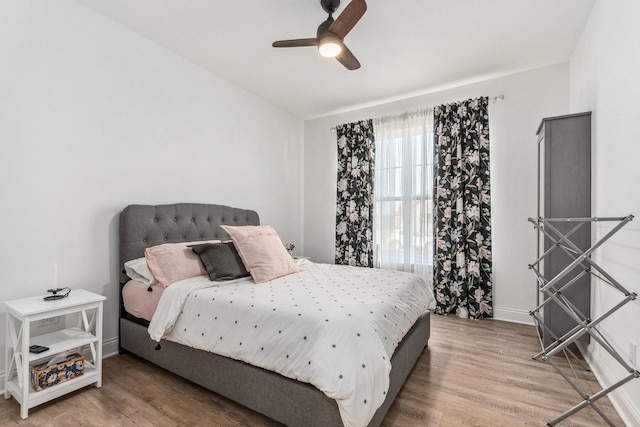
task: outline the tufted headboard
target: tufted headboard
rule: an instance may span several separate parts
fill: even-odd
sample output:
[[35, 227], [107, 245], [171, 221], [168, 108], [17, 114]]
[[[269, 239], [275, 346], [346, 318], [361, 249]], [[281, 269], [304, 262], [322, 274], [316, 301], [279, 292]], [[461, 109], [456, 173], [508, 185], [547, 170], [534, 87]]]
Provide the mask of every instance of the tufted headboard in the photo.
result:
[[119, 230], [119, 275], [121, 285], [129, 280], [123, 271], [124, 263], [130, 260], [143, 257], [145, 248], [159, 244], [201, 240], [224, 239], [230, 238], [220, 225], [259, 225], [259, 216], [255, 211], [232, 208], [227, 206], [219, 205], [184, 203], [166, 205], [129, 205], [120, 213]]

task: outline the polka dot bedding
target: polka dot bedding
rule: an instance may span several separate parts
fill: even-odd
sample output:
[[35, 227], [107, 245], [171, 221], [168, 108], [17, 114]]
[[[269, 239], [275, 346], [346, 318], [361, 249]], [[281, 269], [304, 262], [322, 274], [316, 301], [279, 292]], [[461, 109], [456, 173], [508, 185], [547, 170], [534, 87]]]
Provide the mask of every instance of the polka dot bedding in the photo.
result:
[[432, 291], [422, 278], [406, 272], [313, 263], [307, 260], [298, 260], [300, 272], [257, 285], [247, 278], [224, 282], [211, 282], [205, 275], [172, 284], [164, 292], [149, 326], [150, 337], [155, 340], [165, 339], [239, 360], [279, 373], [284, 376], [313, 385], [337, 402], [344, 426], [366, 426], [384, 400], [389, 387], [390, 359], [396, 347], [420, 315], [426, 311], [433, 300]]

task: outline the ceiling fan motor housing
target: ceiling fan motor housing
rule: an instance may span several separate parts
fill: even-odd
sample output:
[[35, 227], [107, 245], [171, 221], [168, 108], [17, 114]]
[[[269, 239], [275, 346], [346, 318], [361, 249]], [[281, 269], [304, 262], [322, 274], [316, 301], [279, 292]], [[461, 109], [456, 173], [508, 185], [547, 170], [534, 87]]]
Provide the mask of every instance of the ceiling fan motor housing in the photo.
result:
[[329, 31], [329, 28], [334, 21], [334, 20], [330, 15], [325, 21], [320, 24], [317, 30], [317, 38], [320, 39], [329, 33], [333, 34]]

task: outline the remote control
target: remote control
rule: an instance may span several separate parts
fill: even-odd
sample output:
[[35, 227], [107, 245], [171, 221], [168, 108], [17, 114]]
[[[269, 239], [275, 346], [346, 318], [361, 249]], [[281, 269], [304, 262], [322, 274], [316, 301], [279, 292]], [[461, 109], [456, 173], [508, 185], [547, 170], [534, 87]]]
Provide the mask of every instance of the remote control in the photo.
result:
[[29, 351], [36, 354], [44, 352], [48, 350], [49, 350], [49, 348], [45, 346], [36, 345], [32, 345], [29, 347]]

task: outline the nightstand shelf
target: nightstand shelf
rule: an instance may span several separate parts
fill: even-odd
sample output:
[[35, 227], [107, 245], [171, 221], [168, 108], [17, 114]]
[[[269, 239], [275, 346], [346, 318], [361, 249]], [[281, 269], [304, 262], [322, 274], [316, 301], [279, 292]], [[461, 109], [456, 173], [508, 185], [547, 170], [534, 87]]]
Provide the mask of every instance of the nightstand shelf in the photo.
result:
[[[7, 309], [7, 318], [5, 372], [5, 399], [13, 397], [21, 404], [21, 418], [27, 418], [29, 409], [36, 406], [91, 384], [101, 387], [102, 381], [102, 338], [103, 304], [105, 297], [85, 290], [74, 290], [65, 298], [53, 301], [45, 301], [42, 296], [27, 298], [5, 302]], [[31, 387], [30, 372], [30, 365], [50, 359], [56, 355], [71, 350], [83, 353], [87, 350], [84, 373], [80, 376], [37, 392]], [[77, 321], [77, 327], [69, 327], [38, 336], [31, 336], [32, 323], [48, 318], [72, 315]], [[29, 352], [29, 346], [33, 344], [49, 347], [47, 351], [37, 354]]]
[[[84, 374], [79, 377], [46, 389], [36, 392], [29, 383], [27, 389], [28, 390], [27, 405], [21, 405], [21, 409], [25, 407], [26, 416], [22, 416], [22, 409], [21, 410], [21, 416], [23, 419], [27, 418], [29, 409], [84, 387], [98, 382], [100, 374], [95, 367], [86, 364]], [[15, 396], [14, 393], [21, 394], [21, 388], [16, 376], [5, 386], [9, 388], [11, 394]]]
[[71, 328], [57, 331], [47, 334], [30, 338], [30, 345], [33, 344], [49, 347], [49, 350], [38, 354], [30, 353], [28, 359], [30, 364], [38, 360], [52, 357], [59, 353], [70, 350], [90, 345], [97, 342], [96, 336], [79, 328]]

